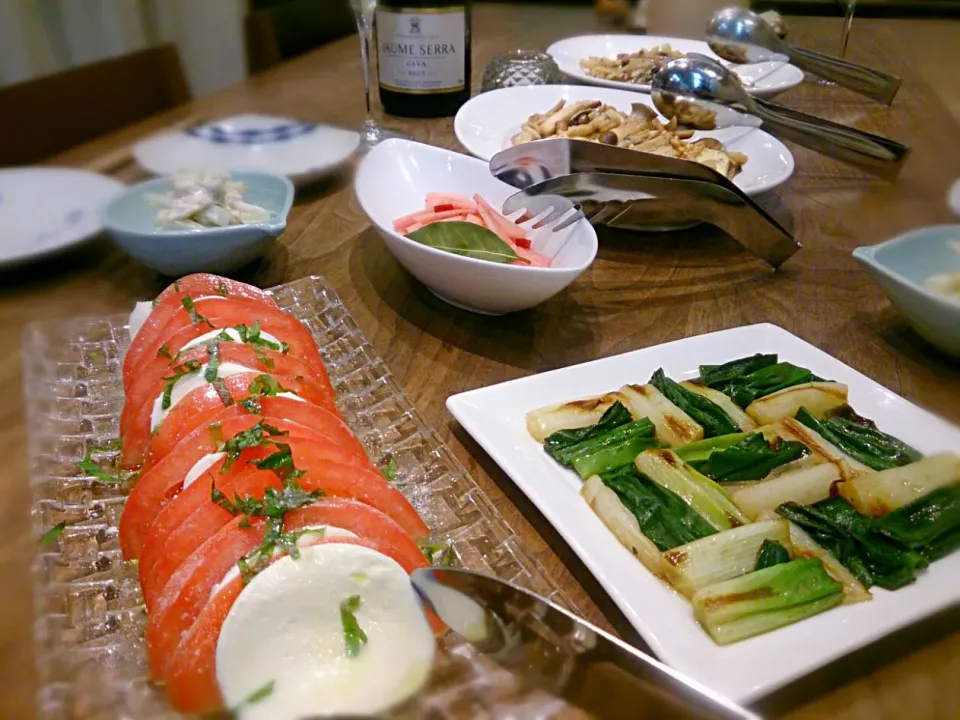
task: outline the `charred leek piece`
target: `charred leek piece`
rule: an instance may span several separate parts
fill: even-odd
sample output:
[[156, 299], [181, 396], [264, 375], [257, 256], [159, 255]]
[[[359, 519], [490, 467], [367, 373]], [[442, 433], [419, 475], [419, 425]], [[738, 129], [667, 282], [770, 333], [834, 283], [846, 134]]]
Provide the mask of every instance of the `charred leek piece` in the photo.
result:
[[909, 465], [851, 479], [840, 486], [840, 492], [860, 513], [873, 517], [880, 517], [908, 504], [937, 489], [960, 483], [960, 457], [947, 453], [929, 456]]
[[674, 449], [677, 455], [685, 462], [692, 465], [705, 462], [711, 455], [736, 445], [748, 437], [748, 433], [736, 433], [693, 442]]
[[741, 512], [722, 488], [714, 482], [687, 465], [671, 450], [660, 449], [643, 451], [635, 460], [637, 470], [658, 485], [676, 494], [718, 531], [727, 530], [749, 522], [746, 516]]
[[662, 552], [714, 533], [715, 528], [675, 493], [654, 483], [631, 467], [625, 467], [601, 477], [604, 484], [615, 492], [623, 506], [634, 515], [643, 534], [649, 538]]
[[874, 523], [874, 530], [897, 541], [910, 548], [918, 551], [931, 561], [939, 558], [952, 551], [960, 542], [960, 483], [940, 488], [892, 512]]
[[732, 494], [733, 501], [747, 517], [754, 521], [766, 511], [774, 511], [785, 502], [794, 502], [805, 505], [829, 498], [832, 485], [841, 479], [841, 474], [836, 464], [826, 463], [802, 468], [782, 474], [768, 480], [735, 490]]
[[788, 550], [779, 542], [775, 540], [765, 539], [762, 544], [756, 556], [755, 566], [754, 570], [760, 570], [790, 561], [790, 555]]
[[842, 498], [831, 498], [807, 507], [788, 502], [777, 509], [777, 513], [806, 530], [817, 543], [826, 548], [868, 588], [874, 584], [887, 589], [893, 590], [913, 582], [918, 572], [927, 566], [928, 562], [920, 553], [909, 549], [875, 531], [871, 519], [861, 515]]
[[830, 382], [808, 382], [783, 389], [754, 401], [746, 409], [747, 414], [761, 425], [770, 424], [780, 419], [794, 417], [801, 407], [805, 407], [816, 417], [822, 417], [828, 413], [846, 405], [848, 390], [847, 386], [840, 383]]
[[537, 442], [544, 442], [547, 437], [559, 431], [593, 426], [599, 422], [606, 411], [616, 402], [621, 399], [617, 393], [608, 393], [604, 395], [581, 399], [544, 407], [528, 412], [526, 416], [527, 429]]
[[843, 585], [844, 603], [849, 604], [871, 600], [872, 595], [856, 576], [847, 569], [829, 550], [816, 542], [807, 532], [797, 525], [790, 522], [790, 540], [795, 555], [801, 557], [817, 557], [822, 561], [827, 571], [832, 577]]
[[818, 558], [805, 558], [779, 564], [710, 586], [695, 594], [692, 601], [696, 617], [715, 641], [719, 644], [724, 645], [767, 632], [815, 615], [840, 603], [843, 597], [843, 586], [831, 578]]
[[678, 591], [688, 597], [711, 585], [743, 575], [754, 570], [758, 554], [765, 543], [770, 541], [789, 544], [789, 524], [780, 517], [770, 521], [752, 523], [711, 535], [667, 551], [663, 555], [663, 567], [666, 578]]
[[730, 362], [720, 366], [700, 366], [701, 381], [710, 387], [726, 394], [741, 408], [745, 408], [758, 398], [774, 393], [785, 388], [809, 382], [816, 379], [809, 370], [784, 362], [776, 362], [777, 355], [757, 355], [752, 357]]
[[739, 428], [721, 407], [706, 397], [688, 390], [672, 380], [666, 377], [662, 369], [658, 369], [651, 378], [650, 384], [657, 388], [664, 396], [702, 426], [704, 431], [704, 437], [708, 438], [730, 434], [738, 432]]
[[804, 425], [795, 419], [788, 418], [779, 421], [771, 427], [773, 432], [778, 436], [784, 439], [800, 442], [808, 448], [814, 456], [818, 457], [827, 462], [835, 463], [838, 467], [844, 480], [848, 480], [863, 474], [868, 474], [872, 472], [871, 468], [842, 451], [823, 437], [814, 429]]
[[621, 544], [643, 563], [648, 570], [658, 576], [663, 576], [663, 561], [660, 548], [642, 532], [636, 515], [625, 506], [616, 492], [605, 485], [600, 476], [593, 476], [586, 481], [581, 489], [581, 495], [595, 513]]
[[914, 449], [897, 439], [878, 430], [872, 422], [849, 413], [845, 416], [839, 414], [818, 421], [815, 413], [802, 406], [795, 416], [797, 421], [810, 428], [844, 452], [874, 470], [883, 470], [909, 464], [921, 459], [922, 455]]
[[577, 444], [608, 432], [633, 420], [629, 411], [621, 402], [617, 401], [612, 404], [603, 414], [597, 424], [576, 428], [560, 430], [549, 435], [544, 441], [545, 450], [554, 458], [563, 463], [558, 454], [561, 449]]
[[753, 433], [738, 443], [725, 449], [714, 452], [704, 461], [688, 460], [687, 462], [700, 472], [715, 480], [723, 482], [738, 482], [763, 479], [776, 468], [800, 458], [808, 453], [807, 448], [799, 442], [783, 441], [776, 437], [771, 443], [765, 439], [762, 433]]
[[703, 428], [681, 409], [664, 396], [654, 385], [626, 385], [617, 392], [634, 417], [649, 419], [656, 427], [657, 439], [671, 447], [676, 447], [703, 438]]

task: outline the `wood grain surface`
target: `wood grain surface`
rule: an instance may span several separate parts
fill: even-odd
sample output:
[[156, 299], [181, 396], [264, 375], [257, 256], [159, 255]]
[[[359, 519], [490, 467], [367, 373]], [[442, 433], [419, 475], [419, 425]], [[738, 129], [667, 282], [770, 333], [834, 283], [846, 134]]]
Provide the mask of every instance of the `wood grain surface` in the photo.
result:
[[[569, 591], [587, 618], [637, 641], [621, 614], [542, 516], [448, 415], [443, 402], [453, 393], [710, 331], [759, 322], [777, 323], [912, 401], [954, 421], [960, 421], [960, 367], [921, 341], [852, 260], [850, 250], [918, 226], [952, 221], [946, 203], [947, 189], [960, 175], [960, 83], [940, 70], [960, 57], [960, 24], [943, 21], [857, 20], [851, 41], [850, 58], [903, 75], [905, 85], [892, 108], [881, 107], [835, 88], [806, 83], [781, 98], [786, 104], [904, 141], [915, 150], [897, 184], [886, 184], [796, 147], [797, 173], [769, 199], [789, 214], [805, 249], [775, 275], [721, 234], [705, 230], [666, 234], [601, 233], [597, 262], [565, 292], [536, 309], [500, 318], [477, 316], [444, 305], [408, 276], [383, 246], [359, 209], [346, 172], [300, 192], [285, 235], [267, 258], [237, 276], [265, 287], [314, 273], [328, 277], [415, 404], [472, 473], [548, 572]], [[19, 336], [26, 322], [71, 315], [121, 312], [161, 289], [166, 282], [100, 238], [59, 259], [0, 273], [0, 484], [0, 718], [32, 718], [34, 691], [30, 558], [37, 540], [30, 528], [26, 438], [20, 397]], [[765, 701], [759, 709], [769, 717], [898, 720], [953, 720], [960, 717], [960, 621], [953, 611], [836, 663]], [[57, 164], [82, 166], [191, 115], [213, 118], [239, 112], [258, 112], [357, 128], [364, 114], [357, 38], [346, 38], [229, 89], [61, 155]], [[474, 9], [474, 88], [493, 53], [517, 47], [542, 48], [558, 38], [593, 31], [596, 22], [589, 8], [483, 4]], [[835, 49], [840, 28], [836, 19], [790, 18], [793, 42], [826, 51]], [[419, 121], [388, 118], [385, 123], [425, 142], [457, 149], [450, 119]], [[138, 180], [140, 172], [129, 165], [113, 173], [124, 181]]]

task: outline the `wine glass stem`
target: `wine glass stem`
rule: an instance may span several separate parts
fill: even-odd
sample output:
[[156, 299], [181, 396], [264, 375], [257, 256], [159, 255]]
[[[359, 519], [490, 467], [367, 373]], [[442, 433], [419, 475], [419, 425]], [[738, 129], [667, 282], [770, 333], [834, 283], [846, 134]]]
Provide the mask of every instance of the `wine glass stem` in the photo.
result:
[[373, 106], [372, 99], [373, 87], [371, 79], [371, 56], [370, 47], [372, 32], [372, 23], [370, 18], [366, 18], [362, 14], [357, 17], [358, 32], [360, 37], [362, 58], [366, 109], [365, 127], [374, 128], [376, 124], [373, 114]]
[[844, 10], [844, 22], [839, 55], [841, 58], [845, 57], [847, 49], [855, 8], [855, 0], [843, 0]]

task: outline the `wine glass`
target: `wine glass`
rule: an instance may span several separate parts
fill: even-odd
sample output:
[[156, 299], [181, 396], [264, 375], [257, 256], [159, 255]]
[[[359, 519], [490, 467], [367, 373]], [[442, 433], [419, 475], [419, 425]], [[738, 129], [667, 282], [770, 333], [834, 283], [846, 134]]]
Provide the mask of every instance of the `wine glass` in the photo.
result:
[[856, 0], [838, 0], [843, 8], [844, 12], [844, 22], [839, 53], [840, 58], [845, 57], [856, 4]]
[[373, 59], [371, 48], [377, 0], [350, 0], [350, 4], [355, 16], [361, 44], [366, 110], [365, 120], [360, 133], [360, 145], [362, 150], [368, 150], [383, 140], [389, 137], [397, 137], [397, 135], [381, 128], [375, 118], [373, 110], [374, 101], [373, 94], [376, 88], [375, 75], [372, 71]]

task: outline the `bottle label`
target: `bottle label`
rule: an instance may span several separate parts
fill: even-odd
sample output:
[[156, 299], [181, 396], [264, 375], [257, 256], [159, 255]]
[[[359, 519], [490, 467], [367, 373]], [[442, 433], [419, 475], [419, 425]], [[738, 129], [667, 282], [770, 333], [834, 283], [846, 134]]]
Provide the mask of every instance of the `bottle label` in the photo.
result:
[[438, 8], [377, 8], [376, 23], [378, 45], [379, 84], [383, 89], [410, 94], [429, 94], [462, 91], [465, 87], [465, 49], [466, 15], [464, 5]]

